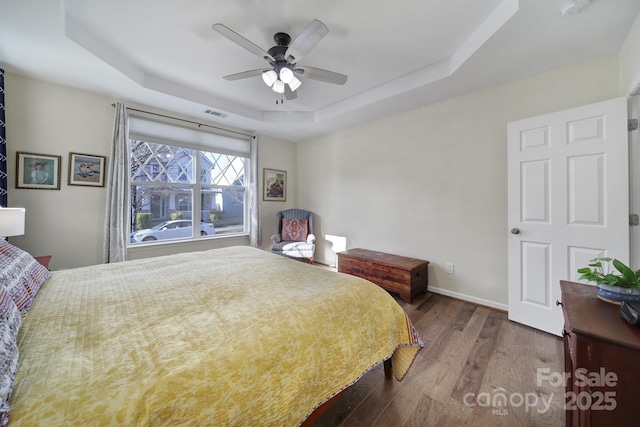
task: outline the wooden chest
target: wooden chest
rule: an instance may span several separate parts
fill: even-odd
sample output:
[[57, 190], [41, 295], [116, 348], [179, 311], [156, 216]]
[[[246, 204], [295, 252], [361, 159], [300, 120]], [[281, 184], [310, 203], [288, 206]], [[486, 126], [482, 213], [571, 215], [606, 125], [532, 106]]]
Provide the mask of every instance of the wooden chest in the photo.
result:
[[338, 271], [364, 278], [391, 292], [398, 293], [402, 299], [411, 304], [413, 296], [427, 291], [428, 279], [427, 271], [429, 262], [422, 260], [362, 249], [357, 248], [338, 253]]

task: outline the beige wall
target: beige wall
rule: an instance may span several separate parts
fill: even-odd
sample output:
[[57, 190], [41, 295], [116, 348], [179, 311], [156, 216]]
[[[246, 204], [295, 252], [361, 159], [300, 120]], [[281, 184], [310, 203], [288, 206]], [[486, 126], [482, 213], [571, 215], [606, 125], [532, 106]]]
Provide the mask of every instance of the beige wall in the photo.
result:
[[263, 168], [287, 171], [287, 182], [286, 201], [282, 202], [270, 201], [262, 201], [262, 192], [260, 196], [261, 201], [260, 208], [262, 242], [260, 247], [268, 250], [271, 245], [271, 237], [277, 230], [276, 214], [279, 211], [291, 208], [303, 208], [297, 205], [297, 188], [296, 183], [298, 178], [296, 162], [296, 158], [297, 144], [287, 141], [280, 140], [267, 136], [260, 136], [258, 143], [259, 143], [258, 154], [260, 159], [259, 172], [259, 184], [260, 191], [263, 191]]
[[[429, 286], [439, 288], [444, 292], [498, 307], [507, 307], [507, 122], [612, 98], [618, 96], [618, 57], [611, 56], [435, 104], [300, 143], [298, 149], [298, 170], [306, 172], [298, 177], [298, 204], [316, 212], [319, 219], [317, 260], [332, 264], [335, 258], [329, 243], [322, 238], [326, 234], [346, 236], [348, 248], [360, 247], [430, 260]], [[444, 264], [455, 263], [454, 275], [446, 274]]]
[[[104, 188], [71, 186], [67, 185], [69, 151], [108, 156], [113, 127], [114, 110], [111, 105], [115, 100], [107, 96], [42, 81], [7, 72], [5, 76], [9, 187], [9, 206], [26, 207], [26, 235], [10, 238], [11, 242], [35, 255], [53, 254], [50, 268], [55, 269], [70, 268], [100, 263], [102, 258], [102, 241], [106, 192]], [[15, 189], [15, 166], [16, 151], [62, 156], [61, 187], [59, 191], [49, 190]], [[295, 179], [295, 144], [271, 138], [261, 138], [259, 163], [270, 167], [288, 170], [290, 179]], [[248, 238], [210, 239], [199, 242], [131, 249], [129, 259], [161, 255], [181, 251], [200, 250], [236, 244], [248, 244]], [[283, 203], [262, 202], [266, 218], [265, 224], [273, 223], [272, 210]], [[288, 190], [288, 204], [295, 204], [295, 185]], [[128, 104], [137, 108], [158, 111], [141, 105]]]
[[621, 95], [630, 95], [634, 90], [639, 89], [640, 83], [640, 13], [635, 21], [622, 46], [619, 53], [620, 73], [620, 81], [619, 90]]
[[[52, 254], [51, 268], [67, 268], [97, 263], [101, 260], [105, 193], [104, 188], [67, 186], [69, 152], [75, 152], [102, 155], [108, 155], [113, 122], [112, 101], [104, 96], [49, 83], [6, 72], [5, 78], [9, 191], [9, 206], [26, 207], [26, 235], [12, 238], [11, 242], [37, 256]], [[21, 151], [62, 156], [60, 190], [15, 189], [15, 166], [16, 151]]]

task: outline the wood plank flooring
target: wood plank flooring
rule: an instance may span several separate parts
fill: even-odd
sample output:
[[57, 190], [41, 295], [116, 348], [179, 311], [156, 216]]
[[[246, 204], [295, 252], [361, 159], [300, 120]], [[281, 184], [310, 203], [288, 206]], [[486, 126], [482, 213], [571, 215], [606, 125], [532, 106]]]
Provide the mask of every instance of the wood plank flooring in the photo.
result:
[[564, 369], [562, 340], [558, 337], [509, 321], [506, 313], [437, 294], [428, 293], [409, 304], [395, 297], [408, 314], [426, 346], [418, 355], [404, 381], [385, 380], [381, 363], [367, 373], [312, 425], [316, 427], [342, 426], [417, 426], [563, 426], [565, 422], [563, 386], [554, 386], [543, 380], [538, 384], [538, 369], [548, 369], [547, 373], [562, 373]]

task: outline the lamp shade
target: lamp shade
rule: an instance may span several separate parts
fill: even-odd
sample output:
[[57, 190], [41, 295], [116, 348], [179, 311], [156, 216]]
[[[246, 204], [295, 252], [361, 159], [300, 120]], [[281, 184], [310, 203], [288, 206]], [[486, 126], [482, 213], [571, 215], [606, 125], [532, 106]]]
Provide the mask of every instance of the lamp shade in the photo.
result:
[[276, 80], [274, 84], [273, 85], [272, 90], [277, 93], [281, 93], [280, 94], [284, 93], [285, 88], [284, 83], [280, 80]]
[[276, 72], [273, 70], [263, 71], [262, 76], [263, 80], [267, 85], [271, 87], [274, 84], [278, 77]]
[[301, 81], [294, 76], [293, 76], [290, 82], [288, 83], [291, 90], [294, 91], [301, 86]]
[[286, 67], [282, 67], [279, 74], [280, 80], [281, 80], [285, 83], [290, 83], [291, 81], [294, 77], [293, 72], [290, 68]]
[[23, 235], [25, 231], [25, 208], [0, 208], [0, 237], [6, 237]]

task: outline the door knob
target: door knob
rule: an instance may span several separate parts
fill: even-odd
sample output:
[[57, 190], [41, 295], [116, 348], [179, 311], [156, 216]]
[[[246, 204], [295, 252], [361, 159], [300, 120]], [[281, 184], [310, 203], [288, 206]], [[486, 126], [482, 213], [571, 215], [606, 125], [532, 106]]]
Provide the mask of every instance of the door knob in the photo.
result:
[[509, 231], [513, 234], [519, 234], [520, 232], [521, 231], [517, 228], [513, 228]]

